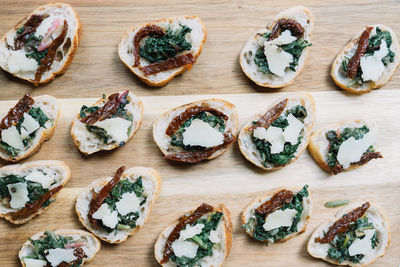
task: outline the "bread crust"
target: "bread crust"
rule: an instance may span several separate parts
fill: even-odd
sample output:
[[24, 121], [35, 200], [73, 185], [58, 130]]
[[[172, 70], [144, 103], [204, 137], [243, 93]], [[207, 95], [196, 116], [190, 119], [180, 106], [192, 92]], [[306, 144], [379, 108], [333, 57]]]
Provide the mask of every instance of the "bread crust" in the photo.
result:
[[[60, 7], [65, 6], [69, 7], [75, 16], [77, 23], [77, 28], [75, 32], [73, 40], [71, 40], [71, 45], [68, 52], [68, 58], [64, 63], [61, 69], [52, 73], [51, 76], [46, 79], [39, 81], [39, 84], [45, 84], [50, 82], [55, 79], [56, 76], [65, 73], [71, 63], [78, 48], [80, 43], [82, 32], [82, 28], [80, 20], [77, 14], [73, 9], [72, 6], [66, 3], [58, 2], [51, 2], [49, 4], [37, 7], [34, 11], [27, 16], [14, 26], [14, 28], [9, 31], [0, 39], [0, 43], [5, 41], [6, 37], [9, 33], [13, 32], [23, 24], [29, 18], [34, 14], [35, 14], [39, 11], [45, 10], [48, 6], [55, 6]], [[8, 72], [13, 76], [26, 81], [33, 84], [36, 82], [31, 79], [22, 77], [18, 75]]]
[[[89, 233], [85, 231], [76, 229], [60, 229], [54, 231], [55, 234], [67, 236], [70, 235], [75, 235], [73, 234], [89, 237], [95, 242], [96, 248], [92, 258], [89, 259], [85, 258], [82, 260], [82, 264], [80, 265], [84, 265], [84, 263], [90, 263], [101, 247], [101, 243], [100, 242], [96, 237]], [[24, 261], [20, 259], [23, 255], [22, 254], [23, 250], [26, 249], [29, 244], [29, 240], [24, 243], [19, 252], [19, 257], [22, 267], [26, 267], [26, 265]], [[45, 232], [40, 232], [31, 237], [31, 239], [35, 240], [43, 236]]]
[[319, 225], [313, 233], [310, 238], [307, 245], [307, 251], [311, 256], [325, 261], [335, 265], [350, 266], [363, 267], [374, 263], [379, 258], [384, 256], [390, 243], [391, 239], [390, 224], [388, 219], [386, 215], [380, 207], [376, 205], [371, 203], [371, 207], [368, 210], [372, 208], [374, 210], [382, 217], [386, 227], [384, 231], [387, 231], [387, 242], [384, 248], [382, 253], [376, 257], [371, 261], [364, 264], [359, 264], [353, 263], [349, 261], [345, 261], [341, 263], [339, 263], [327, 257], [322, 257], [313, 252], [311, 247], [314, 242], [315, 237], [320, 234], [320, 232], [325, 226], [333, 224], [337, 220], [342, 217], [338, 215], [343, 215], [343, 211], [349, 211], [353, 209], [362, 205], [362, 203], [357, 203], [359, 204], [354, 204], [344, 208], [339, 211], [335, 216]]
[[301, 53], [305, 55], [303, 63], [298, 69], [293, 77], [287, 82], [275, 84], [272, 82], [266, 82], [264, 83], [259, 81], [249, 73], [245, 69], [245, 60], [243, 55], [246, 51], [247, 43], [251, 40], [256, 38], [258, 33], [263, 33], [267, 31], [271, 31], [278, 19], [282, 18], [284, 14], [283, 13], [291, 9], [298, 8], [300, 12], [305, 12], [309, 18], [311, 27], [310, 32], [310, 38], [312, 33], [314, 22], [314, 18], [310, 10], [303, 6], [296, 6], [289, 9], [284, 10], [276, 15], [276, 16], [267, 27], [266, 29], [261, 29], [251, 36], [250, 37], [243, 46], [240, 54], [239, 61], [242, 70], [245, 75], [251, 80], [258, 85], [262, 87], [273, 88], [281, 88], [290, 85], [294, 83], [294, 79], [302, 72], [307, 61], [309, 53], [311, 47], [306, 47]]
[[[300, 188], [291, 188], [279, 187], [268, 191], [264, 194], [255, 198], [244, 208], [241, 217], [242, 226], [243, 225], [247, 223], [245, 214], [249, 212], [256, 204], [256, 203], [261, 202], [269, 197], [274, 195], [280, 191], [284, 189], [293, 191], [294, 192], [298, 192], [302, 189]], [[276, 243], [281, 243], [286, 241], [306, 231], [307, 226], [312, 215], [312, 197], [309, 190], [309, 194], [308, 198], [310, 199], [310, 210], [307, 216], [304, 220], [304, 224], [303, 226], [298, 232], [290, 234], [285, 237], [281, 239], [276, 241]], [[243, 230], [244, 232], [251, 237], [254, 238], [253, 232], [252, 234], [244, 229]], [[263, 240], [265, 241], [259, 241], [264, 243], [269, 244], [268, 240]]]
[[[238, 117], [236, 107], [231, 103], [227, 101], [220, 99], [214, 98], [209, 99], [201, 100], [186, 104], [173, 108], [162, 115], [154, 122], [153, 127], [153, 137], [157, 145], [161, 151], [165, 156], [175, 152], [169, 152], [164, 148], [163, 148], [159, 142], [159, 138], [156, 136], [160, 133], [157, 130], [158, 125], [162, 120], [166, 120], [167, 117], [172, 114], [181, 108], [184, 112], [187, 108], [200, 105], [201, 106], [205, 104], [222, 104], [224, 108], [230, 111], [232, 114], [230, 115], [228, 120], [232, 120], [233, 127], [232, 132], [233, 135], [236, 139], [236, 133], [238, 129]], [[217, 150], [210, 156], [205, 159], [210, 160], [216, 158], [227, 150], [233, 143], [232, 144]], [[169, 140], [172, 138], [168, 136]], [[218, 110], [222, 110], [219, 107]]]
[[[292, 163], [297, 160], [307, 147], [307, 146], [310, 141], [311, 132], [315, 122], [315, 104], [314, 99], [310, 93], [306, 92], [301, 92], [292, 94], [279, 99], [275, 101], [264, 111], [255, 115], [244, 125], [239, 134], [238, 140], [239, 148], [243, 156], [249, 161], [258, 167], [265, 170], [271, 171], [279, 169], [284, 167]], [[290, 100], [301, 99], [303, 104], [304, 104], [306, 100], [311, 104], [311, 122], [306, 128], [307, 133], [305, 145], [297, 152], [297, 156], [288, 163], [284, 165], [275, 166], [271, 167], [267, 167], [262, 164], [258, 161], [254, 160], [251, 155], [252, 152], [248, 150], [244, 144], [244, 136], [248, 134], [247, 128], [251, 126], [252, 122], [253, 121], [257, 120], [264, 114], [285, 98], [288, 98], [288, 105]], [[307, 112], [309, 113], [310, 111], [308, 108]]]
[[[119, 144], [110, 145], [106, 148], [97, 150], [97, 151], [90, 153], [81, 149], [80, 143], [77, 139], [77, 137], [74, 132], [74, 127], [75, 123], [81, 119], [80, 114], [78, 113], [73, 121], [72, 120], [71, 127], [71, 135], [75, 145], [81, 153], [85, 155], [86, 156], [88, 156], [97, 152], [102, 151], [108, 151], [120, 147]], [[137, 122], [137, 126], [134, 128], [132, 128], [129, 136], [126, 142], [127, 143], [128, 143], [139, 129], [141, 127], [143, 119], [143, 102], [135, 95], [129, 91], [129, 95], [130, 95], [132, 99], [136, 99], [138, 104], [140, 108], [139, 120]], [[106, 102], [111, 93], [104, 98], [99, 99], [98, 101], [91, 105], [91, 106], [95, 106], [100, 104]], [[122, 91], [118, 92], [122, 94]]]
[[[310, 141], [308, 147], [308, 149], [311, 155], [317, 164], [324, 170], [328, 172], [333, 173], [331, 169], [327, 164], [324, 158], [324, 154], [321, 153], [321, 147], [318, 143], [317, 139], [322, 137], [328, 130], [346, 126], [347, 125], [351, 123], [358, 123], [370, 126], [371, 127], [377, 127], [373, 124], [369, 124], [365, 121], [361, 119], [356, 119], [358, 120], [348, 121], [343, 121], [333, 124], [324, 127], [311, 134]], [[355, 164], [351, 164], [348, 168], [343, 170], [342, 172], [345, 172], [353, 170], [358, 168], [366, 164], [368, 163], [366, 163], [362, 165]]]
[[[363, 89], [352, 87], [348, 87], [344, 82], [349, 80], [345, 79], [344, 81], [339, 80], [344, 78], [338, 77], [336, 73], [340, 67], [342, 63], [342, 59], [345, 54], [354, 47], [357, 47], [359, 39], [364, 29], [357, 33], [352, 38], [345, 46], [337, 55], [332, 63], [331, 70], [330, 74], [335, 84], [341, 88], [351, 93], [358, 94], [362, 94], [367, 93], [375, 89], [379, 89], [386, 84], [391, 80], [394, 73], [398, 67], [400, 63], [400, 45], [396, 35], [392, 29], [384, 25], [379, 24], [377, 25], [373, 25], [373, 27], [377, 26], [385, 30], [389, 30], [392, 38], [392, 41], [395, 45], [395, 60], [398, 62], [394, 62], [396, 65], [392, 71], [387, 79], [384, 77], [380, 78], [377, 82], [369, 81], [362, 83], [368, 86]], [[387, 68], [385, 67], [384, 73]]]
[[[218, 267], [222, 266], [226, 259], [229, 255], [232, 244], [232, 237], [233, 229], [231, 217], [231, 213], [230, 212], [224, 204], [220, 203], [215, 209], [216, 210], [223, 213], [225, 240], [225, 249], [224, 258], [221, 263], [222, 264], [215, 266], [211, 266], [214, 267]], [[163, 230], [159, 235], [155, 243], [154, 248], [154, 255], [158, 263], [162, 266], [164, 266], [161, 262], [162, 259], [158, 257], [156, 252], [160, 243], [161, 243], [164, 238], [164, 232], [170, 228], [175, 226], [179, 221], [179, 218], [170, 224], [165, 228]], [[185, 213], [192, 213], [196, 210], [194, 209], [187, 212]]]
[[118, 51], [123, 50], [123, 41], [129, 37], [130, 33], [134, 31], [139, 28], [164, 22], [169, 22], [169, 23], [175, 19], [197, 19], [201, 25], [203, 30], [204, 36], [197, 52], [193, 54], [194, 59], [194, 63], [189, 66], [186, 65], [178, 68], [176, 68], [180, 70], [171, 75], [167, 78], [163, 80], [156, 82], [150, 80], [138, 70], [138, 67], [134, 67], [132, 66], [122, 58], [120, 51], [119, 54], [120, 59], [129, 70], [136, 75], [139, 79], [145, 83], [150, 86], [157, 87], [161, 87], [165, 85], [171, 81], [174, 77], [179, 75], [191, 69], [196, 62], [198, 57], [201, 53], [205, 42], [207, 38], [207, 30], [204, 23], [199, 17], [195, 16], [177, 16], [175, 17], [163, 18], [163, 19], [135, 26], [130, 29], [125, 33], [120, 42], [118, 46]]
[[[64, 162], [55, 160], [41, 160], [35, 161], [27, 162], [23, 164], [19, 164], [9, 165], [0, 168], [0, 171], [10, 170], [11, 171], [15, 171], [26, 170], [35, 167], [52, 165], [61, 167], [66, 173], [62, 183], [62, 189], [69, 180], [71, 175], [71, 170]], [[39, 215], [45, 211], [45, 210], [51, 206], [49, 205], [45, 207], [42, 206], [37, 213], [33, 214], [28, 217], [23, 219], [15, 220], [7, 213], [4, 214], [0, 213], [0, 218], [3, 218], [10, 222], [14, 224], [23, 224], [34, 218], [35, 216]], [[54, 194], [49, 200], [55, 201], [57, 196], [63, 189]]]
[[134, 174], [141, 171], [147, 172], [147, 175], [154, 179], [154, 186], [155, 190], [153, 194], [153, 198], [149, 204], [147, 212], [144, 219], [143, 225], [138, 225], [134, 228], [129, 231], [128, 234], [121, 239], [113, 241], [105, 237], [103, 237], [97, 234], [95, 229], [89, 224], [85, 222], [84, 215], [80, 210], [78, 206], [78, 200], [80, 196], [92, 190], [97, 186], [101, 185], [105, 186], [108, 182], [108, 178], [101, 178], [96, 180], [83, 189], [76, 199], [75, 211], [78, 216], [79, 220], [85, 228], [98, 238], [108, 243], [114, 244], [118, 244], [126, 241], [129, 236], [133, 235], [141, 229], [147, 221], [152, 210], [152, 208], [160, 193], [162, 185], [162, 179], [160, 174], [155, 170], [151, 168], [139, 167], [133, 167], [124, 172], [123, 177], [122, 175], [121, 180], [126, 179], [127, 176]]

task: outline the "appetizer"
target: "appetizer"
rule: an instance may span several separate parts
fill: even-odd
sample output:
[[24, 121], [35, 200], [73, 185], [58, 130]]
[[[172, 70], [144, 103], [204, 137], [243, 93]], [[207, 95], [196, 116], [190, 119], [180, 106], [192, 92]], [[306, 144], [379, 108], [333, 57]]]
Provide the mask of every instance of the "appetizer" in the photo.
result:
[[281, 168], [293, 162], [302, 154], [309, 142], [312, 129], [315, 119], [315, 106], [313, 98], [309, 93], [298, 93], [280, 99], [275, 102], [265, 111], [256, 115], [248, 122], [245, 125], [240, 132], [238, 140], [240, 150], [245, 158], [260, 168], [267, 170], [273, 170]]
[[349, 121], [326, 127], [312, 134], [309, 146], [308, 148], [313, 158], [321, 168], [336, 175], [341, 172], [351, 170], [359, 167], [367, 163], [373, 159], [382, 158], [381, 153], [376, 151], [376, 146], [378, 130], [375, 124], [368, 123], [362, 120]]
[[308, 191], [308, 186], [306, 185], [300, 190], [295, 190], [279, 188], [269, 191], [265, 195], [258, 197], [246, 206], [241, 216], [243, 229], [248, 235], [257, 240], [268, 244], [272, 244], [278, 242], [283, 242], [305, 231], [312, 213], [312, 201]]
[[22, 164], [10, 165], [0, 168], [0, 218], [2, 217], [14, 224], [22, 224], [30, 220], [35, 216], [40, 214], [52, 204], [56, 200], [55, 198], [68, 181], [71, 173], [69, 167], [61, 161], [49, 160], [42, 160], [38, 161], [33, 161]]
[[91, 106], [82, 105], [80, 112], [72, 123], [71, 130], [71, 134], [75, 144], [82, 154], [89, 155], [102, 150], [111, 150], [125, 145], [134, 135], [141, 125], [143, 117], [143, 105], [141, 100], [127, 90], [126, 91], [115, 93], [108, 96], [103, 95], [103, 97]]
[[77, 199], [75, 209], [80, 221], [88, 230], [101, 239], [110, 243], [120, 243], [126, 241], [129, 235], [133, 235], [143, 226], [151, 211], [152, 207], [160, 192], [161, 188], [161, 177], [154, 169], [141, 167], [136, 167], [126, 170], [123, 165], [117, 171], [114, 176], [97, 180], [93, 182], [80, 193]]
[[187, 212], [172, 224], [162, 231], [157, 240], [154, 247], [156, 259], [161, 266], [193, 266], [214, 267], [221, 266], [229, 254], [232, 242], [232, 225], [229, 210], [222, 204], [216, 207], [203, 203], [196, 210]]
[[246, 76], [258, 85], [263, 87], [280, 88], [292, 84], [297, 75], [301, 72], [304, 67], [306, 59], [308, 55], [311, 44], [311, 35], [313, 28], [314, 20], [311, 11], [303, 6], [296, 6], [283, 11], [277, 15], [269, 25], [251, 36], [244, 45], [240, 54], [240, 64], [242, 69]]
[[135, 26], [124, 35], [118, 46], [118, 53], [121, 60], [137, 77], [150, 86], [162, 86], [166, 84], [176, 76], [190, 70], [200, 54], [206, 39], [207, 31], [201, 19], [195, 16], [180, 16], [178, 17], [167, 18], [157, 21]]
[[68, 266], [82, 266], [84, 263], [92, 261], [94, 257], [99, 250], [101, 245], [99, 240], [89, 233], [81, 230], [69, 229], [62, 229], [54, 231], [48, 231], [37, 233], [26, 241], [19, 252], [19, 258], [23, 267]]
[[72, 61], [74, 55], [79, 45], [81, 34], [81, 26], [77, 15], [70, 5], [62, 3], [50, 3], [36, 9], [29, 15], [21, 21], [2, 38], [0, 40], [0, 67], [4, 70], [19, 78], [27, 81], [37, 86], [40, 84], [47, 83], [54, 79], [56, 75], [64, 73]]
[[337, 55], [332, 65], [331, 72], [331, 76], [336, 85], [349, 92], [357, 94], [362, 94], [381, 87], [388, 83], [400, 63], [400, 45], [396, 35], [392, 29], [384, 25], [379, 24], [367, 27], [353, 37], [350, 41]]
[[0, 158], [5, 161], [10, 162], [17, 162], [30, 156], [38, 151], [44, 142], [51, 138], [58, 120], [60, 111], [58, 101], [53, 97], [48, 95], [44, 95], [33, 98], [27, 93], [18, 102], [13, 108], [11, 108], [5, 116], [1, 118], [0, 125]]
[[371, 264], [384, 255], [390, 241], [389, 222], [379, 207], [369, 203], [369, 201], [364, 203], [359, 203], [348, 206], [337, 213], [333, 218], [319, 226], [312, 235], [308, 243], [307, 249], [310, 255], [336, 265], [361, 266], [365, 266]]
[[212, 159], [220, 155], [227, 150], [230, 145], [235, 141], [238, 121], [236, 107], [232, 104], [226, 101], [219, 99], [208, 99], [194, 102], [174, 108], [164, 114], [154, 123], [153, 130], [153, 138], [164, 155], [166, 159], [189, 163], [195, 163], [207, 159]]

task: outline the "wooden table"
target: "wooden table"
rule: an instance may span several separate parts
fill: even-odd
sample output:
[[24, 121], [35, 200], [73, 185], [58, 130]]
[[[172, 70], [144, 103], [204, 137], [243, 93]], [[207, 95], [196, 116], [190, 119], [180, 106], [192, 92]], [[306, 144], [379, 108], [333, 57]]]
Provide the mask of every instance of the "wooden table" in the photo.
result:
[[[121, 245], [113, 246], [102, 243], [102, 249], [89, 266], [157, 266], [153, 253], [153, 245], [161, 230], [185, 211], [193, 208], [203, 202], [214, 204], [222, 202], [231, 210], [234, 227], [233, 246], [225, 266], [326, 266], [306, 253], [306, 244], [313, 230], [323, 221], [336, 213], [338, 209], [327, 209], [322, 204], [331, 199], [349, 199], [352, 203], [369, 200], [383, 207], [391, 222], [392, 241], [386, 255], [376, 262], [374, 266], [398, 266], [400, 262], [400, 141], [399, 115], [400, 91], [395, 89], [400, 85], [400, 74], [396, 73], [392, 81], [382, 89], [366, 95], [356, 96], [339, 91], [333, 84], [328, 74], [331, 62], [336, 54], [352, 35], [365, 25], [379, 23], [387, 24], [400, 34], [400, 1], [353, 1], [313, 0], [301, 2], [313, 11], [316, 21], [311, 53], [305, 69], [292, 86], [279, 90], [264, 89], [253, 84], [241, 72], [238, 62], [239, 51], [249, 35], [266, 24], [278, 12], [297, 3], [288, 0], [271, 3], [264, 1], [197, 1], [181, 3], [177, 1], [88, 1], [70, 1], [81, 18], [84, 29], [81, 45], [69, 70], [50, 84], [36, 88], [0, 73], [0, 113], [6, 112], [25, 91], [30, 91], [34, 96], [47, 93], [60, 98], [62, 114], [54, 135], [30, 160], [57, 159], [65, 161], [72, 168], [72, 178], [53, 205], [43, 214], [22, 226], [14, 226], [0, 219], [0, 266], [18, 266], [17, 252], [28, 237], [41, 230], [61, 228], [82, 228], [74, 212], [75, 198], [82, 188], [95, 179], [113, 174], [120, 165], [155, 167], [163, 176], [163, 189], [148, 222], [141, 231]], [[171, 107], [200, 99], [216, 96], [232, 102], [238, 107], [240, 127], [253, 113], [263, 109], [286, 91], [310, 90], [317, 101], [317, 127], [344, 119], [361, 118], [375, 121], [380, 128], [379, 149], [384, 157], [352, 172], [331, 176], [321, 170], [306, 151], [295, 163], [275, 172], [263, 172], [242, 158], [236, 143], [218, 159], [193, 165], [178, 164], [164, 160], [152, 138], [152, 125], [156, 118]], [[192, 70], [175, 79], [165, 87], [156, 89], [145, 86], [124, 67], [118, 57], [116, 48], [121, 36], [131, 25], [178, 14], [195, 14], [201, 17], [208, 28], [208, 39], [201, 56]], [[82, 156], [74, 146], [69, 133], [72, 117], [79, 111], [81, 104], [89, 104], [102, 94], [116, 91], [128, 88], [141, 97], [144, 103], [144, 122], [137, 134], [125, 147], [109, 153], [101, 153], [88, 157]], [[314, 212], [306, 232], [288, 242], [267, 247], [248, 238], [240, 228], [240, 215], [243, 208], [251, 199], [267, 190], [279, 186], [301, 186], [308, 183], [314, 199]], [[0, 33], [2, 34], [43, 1], [18, 1], [0, 0]]]

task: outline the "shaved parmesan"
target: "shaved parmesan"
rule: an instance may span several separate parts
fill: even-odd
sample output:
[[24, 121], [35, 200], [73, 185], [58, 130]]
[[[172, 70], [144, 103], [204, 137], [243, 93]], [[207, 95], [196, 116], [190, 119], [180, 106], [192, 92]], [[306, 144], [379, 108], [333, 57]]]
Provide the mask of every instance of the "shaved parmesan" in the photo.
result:
[[21, 125], [21, 136], [24, 140], [30, 134], [37, 130], [40, 126], [38, 122], [30, 115], [28, 113], [24, 113], [23, 116], [24, 119], [22, 124]]
[[264, 51], [264, 53], [267, 59], [269, 70], [274, 74], [281, 77], [285, 75], [285, 71], [286, 69], [293, 60], [293, 56], [291, 54], [284, 51], [276, 45], [269, 45], [268, 42], [265, 42]]
[[28, 192], [26, 183], [14, 183], [16, 184], [11, 184], [7, 185], [11, 198], [10, 204], [11, 208], [16, 209], [23, 208], [25, 205], [28, 200], [29, 202]]
[[180, 240], [179, 239], [175, 241], [174, 241], [171, 246], [174, 253], [177, 257], [181, 257], [184, 256], [190, 258], [195, 258], [199, 245], [193, 242]]
[[27, 267], [45, 267], [47, 265], [47, 261], [43, 260], [36, 259], [32, 259], [26, 258], [28, 259], [24, 259], [25, 265]]
[[364, 231], [365, 236], [361, 239], [359, 238], [355, 239], [348, 249], [350, 257], [351, 256], [353, 256], [361, 254], [364, 255], [368, 255], [372, 253], [373, 251], [371, 240], [375, 233], [375, 229], [370, 229]]
[[72, 249], [67, 249], [57, 248], [55, 249], [50, 249], [49, 248], [48, 253], [46, 256], [47, 261], [52, 265], [50, 266], [57, 266], [63, 262], [70, 263], [76, 260], [77, 258], [74, 254], [74, 250]]
[[294, 35], [293, 37], [290, 30], [286, 30], [282, 32], [280, 36], [272, 40], [264, 42], [267, 44], [270, 45], [282, 45], [291, 43], [297, 39]]
[[223, 144], [224, 140], [224, 134], [217, 129], [210, 126], [210, 124], [199, 119], [193, 119], [190, 125], [185, 130], [182, 135], [183, 139], [183, 144], [193, 146], [212, 147], [217, 146]]
[[220, 243], [221, 241], [221, 239], [218, 231], [214, 230], [213, 230], [210, 232], [209, 239], [212, 243]]
[[9, 72], [14, 74], [22, 72], [32, 72], [37, 70], [38, 66], [37, 61], [34, 59], [26, 57], [25, 53], [23, 50], [19, 50], [13, 51], [15, 50], [9, 50], [8, 65], [8, 70]]
[[378, 81], [383, 72], [385, 67], [382, 61], [383, 57], [385, 57], [389, 52], [386, 41], [382, 40], [381, 42], [380, 49], [373, 54], [372, 56], [368, 56], [366, 55], [360, 58], [360, 64], [362, 72], [361, 78], [362, 76], [363, 81]]
[[295, 209], [286, 209], [284, 210], [277, 210], [272, 213], [268, 215], [267, 215], [265, 223], [263, 227], [265, 231], [269, 231], [283, 226], [288, 227], [290, 227], [292, 224], [297, 212]]
[[39, 183], [41, 184], [43, 188], [49, 188], [54, 181], [54, 179], [49, 176], [38, 170], [33, 170], [25, 176], [25, 180], [26, 180]]
[[361, 158], [364, 153], [368, 150], [368, 148], [374, 144], [376, 139], [376, 132], [370, 129], [370, 131], [364, 135], [361, 139], [357, 140], [353, 137], [351, 137], [342, 143], [339, 148], [337, 156], [337, 159], [344, 169], [347, 169], [350, 165], [352, 163], [358, 162]]
[[119, 200], [116, 204], [117, 209], [118, 213], [124, 216], [128, 214], [133, 212], [137, 212], [139, 210], [140, 202], [139, 198], [138, 198], [134, 192], [130, 192], [128, 193], [124, 193], [122, 196], [121, 200]]
[[203, 224], [197, 224], [193, 226], [189, 225], [187, 225], [185, 230], [182, 230], [180, 233], [180, 238], [178, 239], [185, 240], [191, 238], [196, 235], [200, 234], [205, 225]]
[[93, 212], [92, 218], [100, 220], [102, 220], [102, 223], [106, 226], [113, 229], [115, 228], [119, 221], [118, 218], [118, 212], [116, 211], [111, 211], [108, 205], [109, 204], [103, 203], [98, 210], [94, 213]]
[[95, 122], [94, 126], [104, 129], [111, 138], [118, 143], [127, 141], [128, 137], [128, 130], [130, 126], [131, 128], [132, 122], [122, 118], [118, 117], [115, 118], [105, 119], [106, 120]]
[[21, 137], [16, 127], [15, 126], [11, 126], [10, 128], [3, 130], [2, 129], [1, 136], [2, 141], [6, 143], [12, 147], [16, 149], [20, 149], [20, 150], [24, 148], [24, 146], [22, 142], [23, 139]]
[[283, 132], [283, 138], [286, 142], [290, 142], [292, 146], [293, 145], [297, 144], [299, 135], [304, 126], [304, 124], [294, 116], [291, 114], [290, 113], [287, 117], [288, 125]]
[[283, 132], [281, 128], [272, 126], [270, 126], [266, 129], [262, 127], [258, 127], [254, 130], [253, 135], [254, 137], [259, 139], [268, 141], [271, 145], [271, 153], [273, 154], [282, 152], [284, 149], [284, 144], [285, 142], [282, 136], [282, 132]]

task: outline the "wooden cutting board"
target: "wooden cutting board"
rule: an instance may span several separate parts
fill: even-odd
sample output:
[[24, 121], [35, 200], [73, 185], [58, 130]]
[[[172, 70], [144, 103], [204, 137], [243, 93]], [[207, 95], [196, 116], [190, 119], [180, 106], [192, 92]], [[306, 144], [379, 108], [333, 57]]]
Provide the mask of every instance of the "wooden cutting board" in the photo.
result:
[[[349, 199], [351, 203], [370, 201], [380, 205], [385, 211], [391, 223], [392, 241], [385, 256], [377, 261], [375, 266], [398, 266], [400, 262], [399, 254], [400, 248], [400, 178], [400, 144], [398, 140], [400, 129], [398, 122], [400, 97], [400, 92], [393, 90], [379, 90], [364, 96], [353, 96], [336, 92], [316, 92], [311, 94], [315, 97], [317, 117], [316, 128], [338, 121], [347, 119], [364, 118], [376, 122], [380, 131], [378, 151], [382, 152], [384, 158], [372, 161], [368, 164], [354, 171], [332, 176], [320, 169], [307, 151], [294, 163], [278, 171], [266, 172], [254, 166], [242, 157], [236, 143], [225, 153], [216, 159], [192, 165], [180, 164], [164, 160], [152, 137], [152, 124], [161, 114], [172, 107], [196, 100], [217, 97], [230, 101], [238, 108], [240, 127], [255, 113], [262, 110], [278, 97], [282, 97], [283, 93], [269, 94], [241, 94], [185, 96], [142, 97], [144, 105], [144, 119], [142, 127], [130, 142], [124, 147], [108, 153], [101, 153], [88, 157], [82, 156], [74, 146], [70, 134], [70, 123], [82, 105], [92, 103], [97, 99], [60, 99], [61, 107], [61, 116], [52, 139], [43, 145], [42, 149], [28, 160], [56, 159], [65, 161], [72, 168], [72, 177], [55, 202], [44, 213], [24, 225], [14, 226], [0, 219], [0, 266], [19, 266], [17, 255], [18, 251], [27, 238], [38, 232], [46, 229], [69, 228], [83, 229], [74, 211], [75, 199], [83, 187], [98, 178], [112, 175], [119, 166], [124, 165], [128, 167], [137, 166], [153, 167], [161, 173], [163, 180], [162, 190], [148, 221], [142, 230], [121, 245], [109, 245], [102, 242], [102, 248], [90, 266], [157, 266], [153, 253], [153, 245], [161, 230], [186, 211], [194, 208], [204, 201], [211, 204], [223, 203], [231, 210], [234, 229], [232, 250], [224, 266], [325, 266], [326, 264], [309, 256], [306, 250], [306, 244], [311, 234], [320, 223], [334, 215], [340, 208], [330, 209], [323, 207], [324, 202], [334, 199]], [[306, 232], [285, 243], [273, 245], [268, 247], [249, 238], [240, 228], [240, 213], [250, 200], [266, 191], [279, 186], [301, 186], [309, 184], [314, 203], [313, 214]], [[0, 113], [6, 112], [16, 101], [0, 101]]]

